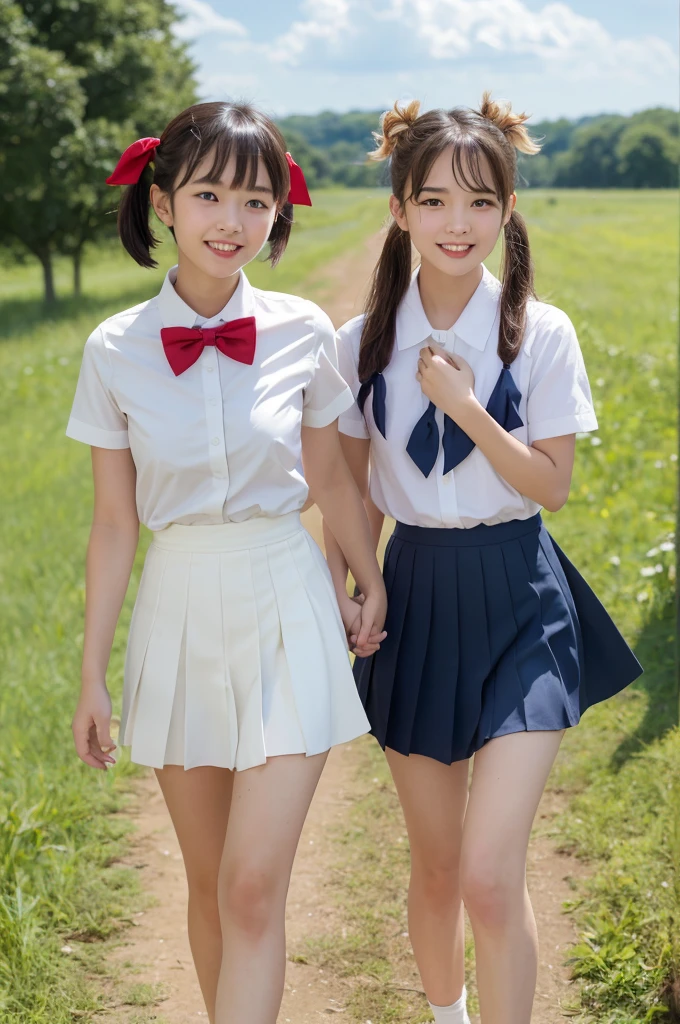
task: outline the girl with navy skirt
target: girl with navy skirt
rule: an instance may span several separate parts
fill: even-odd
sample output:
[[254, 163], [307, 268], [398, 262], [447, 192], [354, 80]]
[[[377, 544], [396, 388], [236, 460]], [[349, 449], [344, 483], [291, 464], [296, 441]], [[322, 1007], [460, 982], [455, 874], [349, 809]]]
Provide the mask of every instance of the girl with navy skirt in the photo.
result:
[[131, 761], [154, 768], [179, 840], [187, 875], [189, 941], [211, 1024], [276, 1024], [285, 973], [285, 902], [293, 859], [307, 811], [330, 747], [368, 732], [369, 724], [354, 684], [346, 638], [328, 566], [300, 519], [309, 484], [368, 596], [361, 611], [361, 644], [382, 639], [386, 594], [363, 504], [341, 452], [336, 419], [355, 402], [335, 363], [335, 334], [329, 318], [308, 300], [252, 287], [242, 269], [268, 245], [272, 265], [284, 255], [295, 203], [310, 204], [304, 178], [273, 121], [248, 105], [205, 102], [182, 112], [158, 138], [139, 139], [127, 149], [108, 183], [127, 185], [118, 213], [122, 244], [139, 265], [153, 267], [149, 204], [177, 241], [178, 257], [157, 295], [100, 323], [86, 343], [67, 435], [92, 447], [94, 514], [88, 550], [82, 689], [72, 724], [77, 753], [86, 764], [104, 771], [114, 760], [106, 671], [114, 633], [138, 543], [140, 521], [152, 532], [129, 631], [118, 743], [129, 747]]
[[[364, 313], [338, 332], [339, 366], [358, 403], [339, 417], [343, 448], [365, 500], [376, 544], [385, 514], [397, 520], [385, 554], [384, 575], [388, 595], [387, 638], [376, 652], [351, 627], [352, 601], [344, 596], [348, 568], [327, 524], [326, 540], [329, 563], [352, 644], [363, 657], [355, 662], [355, 678], [375, 736], [386, 753], [406, 819], [412, 860], [408, 907], [410, 938], [436, 1024], [466, 1023], [463, 902], [472, 923], [482, 1024], [529, 1024], [536, 982], [537, 934], [525, 877], [527, 847], [535, 812], [565, 729], [577, 724], [584, 709], [620, 691], [642, 672], [639, 664], [598, 599], [542, 525], [540, 509], [559, 510], [568, 498], [577, 432], [597, 429], [586, 371], [574, 329], [566, 313], [535, 298], [527, 230], [515, 207], [516, 151], [537, 152], [520, 116], [485, 95], [480, 109], [433, 110], [420, 115], [418, 101], [384, 114], [375, 159], [391, 158], [391, 222]], [[501, 282], [483, 265], [502, 232], [505, 252]], [[468, 795], [468, 760], [475, 754], [474, 767]], [[412, 273], [413, 249], [421, 259]]]

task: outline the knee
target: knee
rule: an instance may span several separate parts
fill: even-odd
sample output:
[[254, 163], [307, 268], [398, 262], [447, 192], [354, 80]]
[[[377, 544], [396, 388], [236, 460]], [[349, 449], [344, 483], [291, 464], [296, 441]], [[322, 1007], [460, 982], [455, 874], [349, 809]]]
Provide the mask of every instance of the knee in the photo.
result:
[[508, 864], [504, 864], [501, 857], [478, 852], [462, 860], [460, 877], [462, 898], [471, 921], [472, 925], [492, 930], [501, 930], [506, 928], [516, 919], [517, 913], [523, 912], [525, 889], [524, 872], [516, 873]]
[[276, 887], [273, 880], [266, 871], [253, 866], [243, 865], [231, 867], [225, 871], [219, 882], [219, 911], [222, 922], [236, 928], [254, 938], [260, 938], [269, 927], [276, 903]]
[[187, 880], [189, 899], [196, 905], [207, 910], [213, 909], [217, 911], [218, 893], [218, 880], [219, 864], [211, 865], [207, 864], [187, 869]]
[[437, 859], [414, 857], [412, 862], [411, 881], [413, 887], [417, 889], [422, 899], [431, 907], [447, 910], [455, 903], [459, 902], [461, 897], [460, 882], [460, 863], [457, 857], [453, 855], [449, 858]]

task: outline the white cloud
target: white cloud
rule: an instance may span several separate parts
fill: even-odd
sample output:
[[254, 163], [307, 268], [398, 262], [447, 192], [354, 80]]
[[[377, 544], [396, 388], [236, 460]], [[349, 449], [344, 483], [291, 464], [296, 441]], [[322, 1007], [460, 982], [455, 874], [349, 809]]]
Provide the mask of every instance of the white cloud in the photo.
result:
[[393, 0], [394, 14], [404, 18], [413, 30], [426, 44], [430, 56], [436, 60], [449, 61], [468, 55], [482, 55], [485, 47], [502, 53], [537, 57], [544, 61], [559, 61], [563, 67], [591, 73], [617, 67], [639, 72], [651, 73], [677, 68], [677, 58], [670, 45], [660, 38], [651, 36], [635, 39], [614, 39], [597, 19], [582, 16], [563, 2], [548, 3], [540, 11], [531, 11], [519, 0]]
[[174, 32], [182, 40], [192, 40], [204, 35], [217, 33], [243, 39], [248, 35], [247, 29], [238, 21], [223, 17], [208, 3], [203, 0], [175, 0], [175, 5], [185, 17], [174, 25]]
[[[291, 68], [324, 63], [327, 71], [372, 71], [388, 68], [404, 71], [431, 68], [432, 61], [457, 68], [465, 61], [483, 62], [500, 56], [530, 60], [559, 69], [561, 74], [599, 77], [615, 70], [625, 75], [664, 75], [678, 67], [677, 56], [669, 43], [658, 37], [615, 39], [597, 19], [578, 14], [565, 2], [549, 2], [539, 11], [531, 11], [522, 0], [305, 0], [303, 7], [304, 19], [293, 21], [287, 30], [274, 39], [255, 42], [245, 36], [245, 29], [223, 43], [223, 49], [268, 60]], [[209, 7], [200, 0], [179, 0], [183, 6]]]
[[310, 15], [306, 20], [293, 22], [288, 30], [276, 39], [272, 45], [267, 48], [271, 59], [281, 63], [292, 65], [297, 65], [308, 49], [316, 46], [320, 43], [327, 43], [331, 49], [340, 42], [343, 35], [350, 34], [354, 31], [350, 18], [351, 0], [305, 0], [303, 9]]

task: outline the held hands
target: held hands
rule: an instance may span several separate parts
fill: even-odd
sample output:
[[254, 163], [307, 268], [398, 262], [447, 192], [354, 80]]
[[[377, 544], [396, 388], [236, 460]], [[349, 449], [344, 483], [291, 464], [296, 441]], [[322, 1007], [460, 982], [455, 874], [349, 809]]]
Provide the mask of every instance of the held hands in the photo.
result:
[[112, 708], [110, 696], [104, 684], [96, 689], [83, 689], [72, 722], [72, 730], [77, 754], [86, 765], [105, 771], [109, 764], [115, 765], [117, 761], [110, 755], [116, 746], [111, 739], [110, 724]]
[[452, 356], [440, 348], [429, 345], [421, 349], [416, 377], [426, 397], [453, 418], [466, 406], [477, 402], [474, 393], [474, 374], [468, 363], [458, 355]]
[[376, 652], [388, 634], [382, 629], [386, 613], [386, 598], [384, 591], [378, 594], [360, 595], [354, 598], [345, 595], [339, 599], [339, 606], [350, 648], [357, 657], [367, 657]]

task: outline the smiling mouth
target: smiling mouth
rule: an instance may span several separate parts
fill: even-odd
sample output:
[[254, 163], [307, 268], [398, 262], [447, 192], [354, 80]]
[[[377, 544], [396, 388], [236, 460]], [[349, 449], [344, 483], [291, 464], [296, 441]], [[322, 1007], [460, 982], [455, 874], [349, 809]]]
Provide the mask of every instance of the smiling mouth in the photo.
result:
[[436, 243], [439, 248], [450, 258], [459, 259], [465, 258], [470, 253], [474, 247], [474, 243], [457, 244], [451, 243]]
[[243, 246], [233, 243], [226, 243], [211, 241], [207, 241], [205, 244], [214, 252], [222, 254], [231, 254], [240, 250]]

